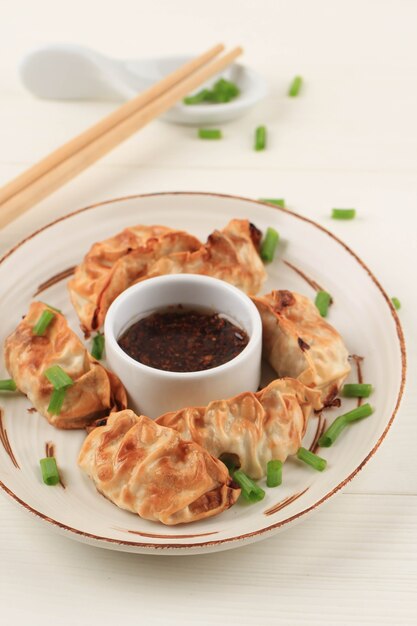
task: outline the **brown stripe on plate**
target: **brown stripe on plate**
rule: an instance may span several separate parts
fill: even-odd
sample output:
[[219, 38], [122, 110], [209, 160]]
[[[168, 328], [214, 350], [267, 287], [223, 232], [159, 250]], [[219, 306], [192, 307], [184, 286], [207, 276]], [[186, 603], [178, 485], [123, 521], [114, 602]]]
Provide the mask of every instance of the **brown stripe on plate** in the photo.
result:
[[320, 438], [324, 432], [326, 428], [326, 420], [321, 412], [318, 417], [317, 423], [317, 427], [315, 435], [313, 441], [309, 447], [309, 451], [316, 453], [316, 452], [319, 447], [318, 442]]
[[[364, 361], [364, 357], [353, 354], [349, 357], [355, 362], [357, 374], [358, 384], [363, 384], [363, 380], [362, 363]], [[357, 406], [360, 407], [363, 401], [363, 398], [357, 398]]]
[[304, 273], [303, 271], [284, 259], [283, 260], [283, 261], [286, 265], [292, 269], [301, 277], [316, 291], [326, 291], [321, 285], [311, 278]]
[[3, 422], [4, 413], [2, 408], [0, 406], [0, 440], [6, 452], [10, 458], [14, 466], [18, 469], [21, 469], [16, 459], [12, 449], [10, 443], [6, 429]]
[[191, 538], [208, 536], [218, 534], [219, 531], [214, 531], [205, 533], [193, 534], [167, 534], [149, 533], [138, 531], [121, 528], [116, 528], [115, 526], [115, 530], [116, 530], [148, 538], [174, 539], [187, 539]]
[[44, 291], [58, 283], [74, 274], [76, 266], [71, 267], [62, 271], [48, 279], [39, 285], [36, 291], [33, 295], [34, 298]]
[[310, 487], [307, 487], [302, 491], [294, 494], [286, 498], [263, 512], [267, 516], [274, 514], [281, 510], [295, 501], [307, 492]]
[[[54, 443], [49, 441], [45, 443], [45, 456], [48, 457], [56, 457], [55, 451], [55, 447]], [[58, 468], [59, 478], [59, 482], [63, 489], [66, 489], [66, 487], [62, 480], [61, 475]]]

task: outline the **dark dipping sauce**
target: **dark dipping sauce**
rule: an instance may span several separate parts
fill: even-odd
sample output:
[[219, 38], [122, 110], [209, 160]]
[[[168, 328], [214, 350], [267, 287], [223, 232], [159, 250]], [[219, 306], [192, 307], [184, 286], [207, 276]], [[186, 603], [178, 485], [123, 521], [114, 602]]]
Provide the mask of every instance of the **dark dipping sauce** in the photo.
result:
[[128, 328], [118, 339], [118, 344], [130, 357], [148, 366], [162, 370], [176, 372], [193, 372], [211, 369], [227, 362], [236, 357], [248, 344], [249, 338], [246, 332], [219, 314], [196, 308], [191, 309], [178, 305], [155, 313], [141, 319]]

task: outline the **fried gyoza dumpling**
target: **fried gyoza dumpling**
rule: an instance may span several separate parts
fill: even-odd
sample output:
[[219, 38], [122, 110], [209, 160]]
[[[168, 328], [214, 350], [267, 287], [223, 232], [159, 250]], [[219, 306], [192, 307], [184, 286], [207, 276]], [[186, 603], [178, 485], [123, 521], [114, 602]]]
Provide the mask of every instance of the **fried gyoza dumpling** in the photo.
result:
[[[34, 334], [34, 327], [48, 306], [40, 302], [33, 302], [30, 307], [29, 311], [12, 334], [7, 337], [4, 348], [6, 366], [18, 389], [27, 396], [39, 413], [46, 417], [51, 424], [59, 428], [68, 429], [83, 428], [98, 418], [108, 415], [112, 410], [125, 408], [127, 404], [126, 393], [119, 379], [92, 358], [78, 337], [69, 327], [63, 315], [54, 311], [55, 316], [41, 337]], [[67, 388], [63, 404], [58, 416], [47, 412], [53, 388], [43, 372], [53, 365], [59, 365], [75, 383]]]
[[305, 296], [285, 290], [271, 292], [265, 296], [252, 298], [262, 318], [263, 332], [263, 356], [275, 370], [279, 376], [288, 376], [296, 378], [309, 387], [320, 389], [322, 396], [322, 404], [325, 406], [331, 404], [351, 369], [348, 360], [349, 354], [339, 333], [325, 320], [321, 316], [314, 303]]
[[266, 277], [266, 273], [258, 252], [261, 235], [260, 231], [247, 220], [234, 219], [221, 231], [215, 230], [209, 237], [207, 243], [195, 252], [179, 252], [159, 259], [149, 270], [146, 278], [167, 274], [186, 273], [207, 275], [218, 278], [230, 283], [249, 294], [257, 294]]
[[92, 478], [98, 491], [119, 507], [133, 512], [145, 519], [171, 525], [190, 522], [216, 515], [234, 504], [241, 491], [231, 480], [225, 465], [211, 456], [208, 452], [192, 441], [183, 441], [176, 431], [158, 425], [147, 417], [135, 415], [131, 410], [125, 410], [111, 415], [106, 425], [95, 428], [87, 437], [80, 452], [78, 462], [81, 468]]
[[214, 456], [218, 458], [224, 455], [236, 457], [243, 471], [252, 478], [259, 479], [266, 475], [266, 464], [271, 460], [280, 460], [284, 462], [289, 455], [295, 454], [301, 445], [311, 410], [319, 406], [320, 393], [306, 387], [298, 381], [288, 378], [274, 381], [257, 393], [245, 392], [227, 400], [212, 401], [207, 407], [191, 407], [164, 414], [157, 419], [157, 423], [177, 430], [184, 440], [192, 440], [204, 447]]
[[113, 237], [93, 245], [81, 264], [76, 269], [74, 276], [68, 284], [72, 302], [86, 334], [101, 327], [108, 309], [115, 298], [137, 280], [147, 273], [149, 267], [161, 257], [176, 252], [199, 250], [202, 244], [199, 240], [185, 232], [173, 230], [163, 226], [135, 226], [124, 230]]

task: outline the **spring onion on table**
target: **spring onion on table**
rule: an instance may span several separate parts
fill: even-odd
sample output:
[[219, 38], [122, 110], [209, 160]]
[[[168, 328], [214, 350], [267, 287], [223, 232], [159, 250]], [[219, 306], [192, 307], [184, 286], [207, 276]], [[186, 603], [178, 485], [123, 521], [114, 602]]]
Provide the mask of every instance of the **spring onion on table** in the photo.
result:
[[259, 501], [263, 499], [265, 495], [265, 491], [259, 487], [256, 483], [245, 474], [242, 470], [238, 469], [239, 470], [232, 471], [231, 475], [234, 481], [240, 485], [241, 489], [241, 493], [244, 498], [249, 502], [254, 503]]
[[356, 210], [354, 209], [341, 209], [333, 208], [332, 211], [331, 217], [334, 219], [350, 220], [355, 218], [356, 214]]
[[342, 395], [345, 397], [363, 398], [367, 398], [372, 394], [373, 388], [371, 384], [357, 383], [359, 384], [344, 384], [342, 391]]
[[260, 126], [256, 128], [255, 133], [255, 139], [254, 148], [256, 151], [260, 151], [265, 149], [266, 145], [266, 127], [264, 126]]
[[0, 380], [0, 391], [16, 391], [17, 387], [15, 382], [11, 379], [2, 379], [4, 380]]
[[98, 332], [96, 336], [93, 339], [93, 344], [91, 352], [91, 354], [95, 359], [99, 360], [102, 358], [104, 349], [104, 334], [99, 332]]
[[267, 478], [266, 482], [268, 487], [275, 487], [281, 485], [282, 481], [282, 469], [283, 465], [282, 461], [278, 460], [272, 460], [267, 463]]
[[321, 317], [326, 317], [328, 313], [328, 308], [332, 301], [331, 295], [325, 291], [318, 291], [315, 300], [315, 304], [320, 313]]
[[47, 328], [55, 317], [55, 313], [49, 310], [44, 310], [41, 315], [39, 319], [33, 329], [33, 334], [38, 336], [42, 336], [45, 332]]
[[335, 441], [344, 429], [351, 423], [367, 417], [371, 415], [373, 411], [373, 409], [369, 403], [362, 405], [351, 411], [338, 417], [320, 438], [318, 442], [320, 447], [330, 447]]
[[297, 458], [301, 460], [312, 467], [318, 471], [322, 471], [326, 468], [327, 464], [326, 460], [303, 447], [300, 447], [297, 453]]
[[53, 457], [47, 457], [40, 460], [40, 464], [42, 475], [43, 482], [48, 485], [51, 486], [58, 484], [60, 480], [59, 474], [55, 458]]
[[199, 138], [204, 139], [221, 139], [222, 137], [222, 131], [219, 129], [200, 129], [199, 128], [198, 133]]
[[282, 207], [285, 207], [285, 200], [281, 198], [280, 199], [270, 198], [260, 198], [259, 200], [262, 202], [266, 203], [271, 204]]
[[265, 237], [262, 243], [260, 253], [261, 258], [266, 262], [272, 262], [275, 252], [277, 246], [279, 241], [279, 234], [273, 227], [268, 227], [266, 233]]
[[302, 77], [300, 76], [296, 76], [293, 80], [291, 84], [289, 89], [288, 94], [291, 97], [296, 97], [299, 93], [302, 83]]

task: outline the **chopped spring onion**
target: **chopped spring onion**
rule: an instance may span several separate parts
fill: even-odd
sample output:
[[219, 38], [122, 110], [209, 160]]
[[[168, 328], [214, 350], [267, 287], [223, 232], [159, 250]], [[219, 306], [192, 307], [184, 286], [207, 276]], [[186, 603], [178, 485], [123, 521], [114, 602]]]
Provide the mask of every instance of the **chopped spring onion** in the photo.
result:
[[222, 137], [222, 131], [219, 129], [200, 129], [199, 128], [198, 133], [199, 138], [204, 139], [221, 139]]
[[74, 382], [62, 368], [58, 365], [54, 365], [45, 370], [44, 374], [51, 383], [53, 385], [54, 389], [59, 390], [70, 386], [74, 384]]
[[354, 209], [340, 209], [334, 208], [333, 210], [332, 208], [332, 213], [331, 217], [334, 219], [350, 220], [355, 218], [356, 214], [356, 210]]
[[99, 332], [98, 333], [93, 339], [93, 344], [91, 354], [95, 359], [99, 360], [102, 358], [104, 349], [104, 334], [103, 334]]
[[33, 329], [33, 334], [38, 336], [42, 336], [45, 332], [47, 328], [55, 317], [55, 313], [49, 310], [44, 310], [41, 315], [39, 319], [35, 325]]
[[254, 148], [256, 151], [260, 151], [265, 149], [266, 145], [266, 127], [264, 126], [260, 126], [256, 128], [255, 133], [255, 139]]
[[284, 207], [285, 205], [285, 201], [284, 199], [264, 198], [260, 198], [260, 201], [265, 203], [272, 204], [277, 206]]
[[204, 89], [190, 96], [185, 97], [183, 100], [184, 104], [188, 105], [192, 105], [199, 104], [205, 101], [207, 101], [210, 93], [208, 89]]
[[329, 293], [325, 291], [318, 291], [315, 300], [315, 304], [322, 317], [326, 317], [328, 313], [328, 309], [332, 299]]
[[0, 380], [0, 391], [16, 391], [17, 387], [15, 382], [11, 379], [2, 379], [4, 380]]
[[362, 384], [345, 384], [342, 390], [342, 394], [344, 397], [363, 398], [367, 398], [372, 394], [373, 388], [371, 384]]
[[289, 88], [288, 95], [291, 97], [296, 97], [299, 93], [302, 83], [302, 77], [300, 76], [295, 76]]
[[47, 411], [52, 415], [58, 415], [60, 414], [65, 397], [67, 390], [67, 386], [59, 389], [54, 389], [51, 396]]
[[392, 297], [391, 300], [395, 309], [398, 310], [401, 308], [401, 304], [398, 298], [396, 297]]
[[256, 483], [245, 474], [242, 470], [238, 469], [238, 470], [232, 472], [232, 476], [233, 480], [239, 484], [241, 488], [242, 495], [247, 501], [252, 503], [257, 502], [263, 499], [265, 495], [265, 491], [259, 487]]
[[211, 103], [226, 103], [237, 97], [240, 93], [238, 86], [234, 83], [223, 78], [221, 78], [213, 85], [212, 89], [204, 89], [194, 94], [183, 99], [184, 104], [191, 105], [200, 104], [204, 102]]
[[305, 448], [300, 447], [297, 453], [298, 458], [318, 471], [323, 471], [327, 465], [327, 461], [310, 451]]
[[40, 464], [42, 475], [43, 482], [48, 485], [51, 486], [58, 484], [60, 480], [59, 474], [55, 458], [53, 457], [47, 457], [40, 460]]
[[267, 463], [267, 487], [275, 487], [281, 485], [282, 481], [282, 469], [283, 465], [282, 461], [278, 460], [272, 460]]
[[267, 227], [266, 235], [262, 243], [260, 253], [261, 258], [266, 262], [272, 262], [275, 252], [277, 246], [279, 241], [279, 234], [273, 227]]
[[362, 405], [351, 411], [338, 417], [320, 438], [318, 444], [322, 447], [330, 447], [335, 441], [346, 426], [355, 421], [362, 419], [371, 415], [373, 411], [373, 409], [369, 403]]

